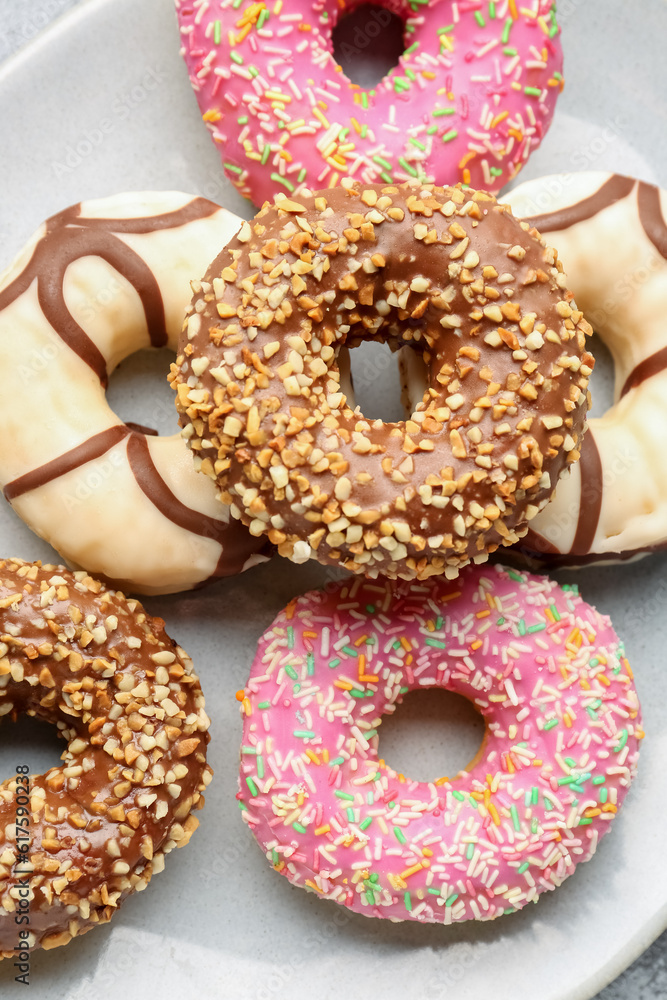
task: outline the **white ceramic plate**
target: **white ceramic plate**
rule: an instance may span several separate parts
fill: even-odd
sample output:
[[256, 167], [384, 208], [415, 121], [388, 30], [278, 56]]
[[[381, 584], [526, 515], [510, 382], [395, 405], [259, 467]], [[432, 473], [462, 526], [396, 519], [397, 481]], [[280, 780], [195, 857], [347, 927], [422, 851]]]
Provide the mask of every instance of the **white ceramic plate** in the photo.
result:
[[[259, 634], [289, 597], [323, 581], [323, 570], [276, 562], [200, 593], [147, 601], [197, 661], [213, 722], [211, 756], [216, 773], [199, 830], [187, 850], [170, 855], [166, 869], [144, 893], [129, 901], [111, 924], [57, 951], [32, 956], [31, 996], [44, 1000], [101, 996], [108, 1000], [183, 994], [248, 998], [417, 998], [587, 1000], [637, 957], [667, 924], [667, 866], [664, 861], [664, 797], [667, 786], [667, 674], [662, 663], [667, 637], [667, 556], [657, 556], [638, 564], [561, 575], [579, 581], [585, 597], [610, 615], [625, 638], [643, 701], [647, 736], [638, 779], [620, 817], [592, 862], [581, 867], [560, 890], [520, 913], [489, 924], [452, 927], [397, 925], [353, 915], [292, 887], [272, 871], [244, 827], [234, 801], [240, 727], [233, 693], [244, 683]], [[178, 35], [171, 0], [89, 0], [1, 69], [0, 76], [0, 268], [44, 218], [75, 201], [129, 189], [174, 188], [201, 193], [246, 216], [252, 213], [221, 176], [217, 155], [202, 124], [178, 52]], [[667, 186], [667, 66], [661, 46], [667, 34], [667, 5], [655, 0], [632, 6], [625, 0], [561, 0], [567, 84], [551, 131], [523, 177], [576, 169], [607, 169], [630, 173]], [[407, 737], [392, 726], [392, 753], [416, 760], [420, 750], [434, 768], [438, 753], [454, 753], [431, 715], [425, 732], [407, 703], [400, 715]], [[5, 774], [24, 761], [38, 771], [56, 762], [55, 741], [33, 726], [19, 743], [10, 729], [3, 731], [0, 766]], [[113, 389], [123, 416], [147, 424], [158, 400], [169, 400], [169, 392], [156, 376], [146, 382], [139, 374]], [[4, 505], [0, 507], [0, 552], [33, 559], [54, 556]], [[0, 989], [7, 1000], [24, 995], [9, 962], [0, 965]], [[449, 737], [466, 724], [454, 714]]]

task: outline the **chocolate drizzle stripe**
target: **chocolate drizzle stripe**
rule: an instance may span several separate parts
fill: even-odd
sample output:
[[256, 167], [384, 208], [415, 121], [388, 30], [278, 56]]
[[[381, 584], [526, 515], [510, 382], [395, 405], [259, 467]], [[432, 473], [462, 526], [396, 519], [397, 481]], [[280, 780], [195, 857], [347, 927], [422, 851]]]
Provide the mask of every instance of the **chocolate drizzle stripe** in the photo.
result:
[[48, 272], [37, 277], [38, 300], [45, 317], [62, 341], [94, 371], [103, 387], [107, 387], [108, 381], [105, 358], [99, 349], [71, 315], [65, 304], [61, 275]]
[[7, 501], [11, 502], [22, 495], [38, 488], [102, 456], [131, 432], [127, 427], [121, 424], [112, 427], [93, 436], [83, 443], [51, 461], [12, 481], [6, 485], [3, 492]]
[[159, 230], [177, 228], [199, 219], [208, 218], [220, 210], [220, 206], [206, 199], [198, 197], [185, 204], [182, 208], [155, 216], [130, 218], [108, 218], [78, 217], [77, 223], [90, 229], [101, 228], [115, 233], [146, 234]]
[[68, 266], [84, 256], [99, 256], [132, 284], [141, 300], [152, 347], [162, 347], [168, 342], [163, 300], [156, 277], [141, 256], [115, 235], [119, 233], [142, 234], [183, 226], [195, 220], [211, 217], [220, 207], [204, 198], [195, 198], [178, 210], [148, 217], [109, 219], [82, 217], [80, 203], [53, 216], [47, 221], [45, 234], [40, 238], [26, 267], [9, 286], [0, 292], [0, 309], [4, 309], [26, 291], [36, 278], [39, 303], [46, 319], [58, 335], [96, 374], [104, 388], [108, 383], [105, 358], [97, 346], [74, 319], [66, 305], [64, 294], [64, 279]]
[[653, 376], [659, 374], [667, 368], [667, 346], [651, 355], [635, 367], [628, 377], [622, 388], [621, 397]]
[[159, 347], [166, 345], [167, 335], [164, 308], [161, 292], [155, 276], [142, 257], [111, 233], [103, 230], [90, 232], [81, 227], [69, 226], [63, 231], [59, 230], [47, 234], [42, 242], [40, 253], [44, 258], [38, 277], [38, 291], [40, 304], [48, 321], [64, 342], [93, 369], [105, 387], [108, 381], [104, 356], [90, 338], [74, 319], [66, 306], [64, 295], [64, 280], [66, 271], [70, 264], [86, 256], [99, 256], [133, 285], [142, 303], [152, 346]]
[[5, 309], [14, 301], [26, 292], [37, 276], [35, 272], [34, 263], [35, 257], [37, 256], [41, 241], [39, 242], [34, 249], [32, 254], [23, 271], [4, 289], [0, 290], [0, 311]]
[[131, 431], [139, 433], [148, 436], [159, 436], [159, 432], [155, 429], [132, 421], [126, 421], [125, 426]]
[[228, 528], [226, 523], [191, 509], [184, 505], [171, 491], [160, 475], [153, 461], [146, 438], [142, 435], [132, 434], [128, 443], [128, 457], [131, 469], [140, 488], [160, 512], [169, 520], [180, 527], [195, 534], [212, 539], [222, 544], [225, 539]]
[[640, 220], [647, 236], [663, 258], [667, 259], [667, 227], [662, 211], [660, 190], [654, 186], [640, 181], [638, 191], [638, 204]]
[[634, 179], [614, 174], [597, 192], [577, 203], [552, 212], [526, 218], [522, 220], [537, 228], [542, 233], [564, 230], [593, 217], [606, 208], [629, 195], [637, 183]]
[[[270, 544], [264, 536], [257, 540], [257, 544], [251, 552], [248, 546], [248, 537], [252, 538], [244, 527], [239, 524], [237, 528], [231, 523], [224, 541], [224, 546], [214, 570], [207, 578], [201, 581], [191, 589], [200, 590], [217, 580], [232, 575], [237, 575], [244, 570], [245, 564], [252, 554], [259, 553], [267, 560], [276, 552], [275, 547]], [[242, 535], [245, 539], [245, 549], [241, 548], [238, 540]], [[234, 557], [230, 563], [230, 556]]]
[[598, 525], [602, 506], [603, 480], [603, 473], [601, 459], [590, 425], [583, 437], [579, 465], [581, 476], [580, 507], [576, 531], [570, 550], [571, 554], [582, 555], [591, 551]]
[[128, 442], [128, 457], [131, 469], [140, 488], [162, 515], [176, 525], [199, 536], [212, 539], [222, 546], [223, 550], [213, 573], [204, 583], [219, 577], [240, 573], [251, 553], [267, 548], [265, 536], [257, 538], [255, 546], [249, 546], [249, 534], [243, 526], [234, 522], [226, 523], [187, 507], [178, 500], [161, 477], [153, 461], [147, 440], [144, 436], [132, 434]]
[[[660, 190], [655, 186], [640, 182], [638, 190], [638, 199], [639, 217], [643, 228], [648, 238], [663, 258], [667, 259], [667, 227], [662, 210], [660, 194]], [[621, 397], [650, 378], [664, 371], [667, 367], [667, 346], [647, 357], [635, 367], [626, 380], [621, 391]]]
[[123, 439], [128, 438], [127, 452], [130, 468], [140, 488], [161, 514], [182, 529], [218, 542], [223, 548], [214, 572], [201, 585], [213, 579], [240, 573], [251, 553], [270, 549], [264, 536], [256, 539], [255, 546], [249, 544], [249, 535], [243, 525], [229, 524], [188, 508], [177, 499], [161, 477], [153, 462], [145, 435], [137, 432], [131, 426], [120, 424], [103, 431], [55, 459], [8, 483], [3, 492], [9, 502], [58, 478], [102, 456]]

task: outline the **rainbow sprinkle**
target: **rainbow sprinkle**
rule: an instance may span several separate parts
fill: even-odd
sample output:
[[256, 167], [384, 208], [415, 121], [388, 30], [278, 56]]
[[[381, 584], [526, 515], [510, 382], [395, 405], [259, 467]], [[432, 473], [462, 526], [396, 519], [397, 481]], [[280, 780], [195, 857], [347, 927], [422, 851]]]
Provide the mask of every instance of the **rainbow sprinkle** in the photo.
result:
[[[221, 151], [227, 175], [241, 193], [259, 204], [281, 190], [296, 194], [304, 185], [313, 190], [337, 185], [344, 176], [368, 184], [419, 179], [440, 184], [464, 183], [496, 192], [516, 175], [546, 134], [563, 81], [559, 31], [553, 0], [529, 0], [519, 8], [513, 0], [467, 0], [443, 5], [421, 0], [400, 0], [397, 13], [404, 19], [406, 46], [397, 66], [370, 90], [349, 81], [330, 52], [330, 34], [346, 4], [330, 0], [223, 0], [214, 7], [206, 0], [177, 0], [184, 54], [207, 127]], [[360, 56], [381, 35], [383, 11], [375, 12], [355, 35]], [[452, 23], [437, 24], [443, 9]]]
[[[466, 568], [453, 584], [439, 577], [426, 583], [389, 583], [352, 578], [325, 592], [311, 592], [291, 603], [262, 638], [244, 694], [251, 707], [245, 717], [238, 798], [244, 819], [274, 865], [287, 879], [367, 915], [448, 923], [469, 919], [489, 919], [521, 908], [561, 882], [594, 853], [620, 807], [636, 771], [641, 728], [639, 703], [623, 647], [608, 621], [571, 589], [563, 589], [547, 578], [486, 565]], [[394, 710], [408, 691], [433, 686], [446, 688], [471, 699], [486, 720], [487, 734], [480, 760], [454, 777], [419, 783], [397, 772], [379, 754], [382, 715]], [[363, 677], [357, 678], [355, 659], [363, 660]], [[545, 630], [529, 631], [546, 620], [552, 621]], [[489, 606], [502, 613], [497, 619], [488, 613]]]

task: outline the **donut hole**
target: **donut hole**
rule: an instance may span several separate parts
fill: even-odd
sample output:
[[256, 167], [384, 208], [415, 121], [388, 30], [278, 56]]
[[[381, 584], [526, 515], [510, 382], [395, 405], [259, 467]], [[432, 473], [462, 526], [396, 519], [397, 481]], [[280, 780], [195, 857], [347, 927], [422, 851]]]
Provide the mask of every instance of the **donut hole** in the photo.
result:
[[396, 422], [404, 419], [404, 410], [402, 402], [401, 382], [397, 353], [392, 351], [387, 343], [370, 341], [365, 341], [356, 346], [341, 348], [338, 358], [338, 365], [341, 375], [341, 389], [345, 392], [349, 406], [354, 410], [356, 406], [367, 419], [379, 419], [385, 422]]
[[485, 734], [485, 721], [471, 702], [463, 696], [438, 688], [408, 692], [393, 714], [384, 717], [379, 732], [379, 754], [393, 770], [413, 780], [429, 782], [445, 776], [452, 778], [472, 761], [480, 750]]
[[126, 423], [137, 426], [146, 431], [165, 436], [175, 434], [178, 429], [173, 393], [167, 380], [167, 374], [173, 358], [173, 351], [165, 349], [147, 349], [136, 352], [120, 363], [111, 375], [107, 392], [107, 401], [112, 410]]
[[[400, 383], [401, 387], [401, 399], [403, 414], [403, 419], [411, 419], [419, 408], [419, 404], [424, 401], [429, 387], [429, 371], [421, 351], [409, 346], [402, 346], [397, 353]], [[429, 405], [427, 400], [422, 409]]]
[[595, 358], [595, 366], [589, 384], [591, 394], [592, 406], [588, 416], [595, 417], [601, 417], [611, 408], [615, 401], [614, 391], [615, 381], [615, 366], [612, 354], [601, 337], [595, 332], [586, 345]]
[[377, 4], [363, 3], [350, 13], [343, 12], [332, 32], [332, 41], [334, 58], [350, 81], [368, 89], [379, 83], [390, 71], [396, 67], [405, 48], [403, 21], [399, 16]]
[[31, 774], [41, 774], [54, 767], [60, 766], [61, 762], [60, 757], [65, 748], [65, 742], [58, 734], [58, 730], [53, 724], [26, 714], [21, 714], [16, 721], [5, 718], [0, 722], [0, 780], [15, 776], [17, 766], [28, 765]]

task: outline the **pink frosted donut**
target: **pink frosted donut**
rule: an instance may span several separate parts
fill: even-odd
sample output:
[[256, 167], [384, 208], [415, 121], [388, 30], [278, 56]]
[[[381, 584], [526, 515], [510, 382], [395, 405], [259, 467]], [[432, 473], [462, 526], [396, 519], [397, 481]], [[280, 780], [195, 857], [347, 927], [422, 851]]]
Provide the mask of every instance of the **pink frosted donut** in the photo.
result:
[[[397, 66], [369, 91], [351, 82], [334, 59], [331, 33], [341, 13], [354, 11], [364, 0], [240, 0], [176, 0], [184, 55], [203, 118], [219, 148], [227, 175], [243, 195], [260, 204], [277, 193], [336, 186], [344, 176], [367, 183], [393, 183], [416, 178], [441, 185], [460, 182], [497, 192], [516, 175], [548, 130], [562, 83], [562, 55], [553, 0], [535, 0], [521, 6], [517, 0], [434, 0], [381, 0], [379, 5], [404, 19], [405, 50]], [[372, 38], [379, 33], [380, 17], [370, 17], [365, 30]]]
[[[457, 580], [390, 584], [358, 578], [345, 580], [328, 592], [311, 592], [290, 603], [261, 639], [243, 701], [244, 727], [239, 797], [243, 816], [274, 867], [292, 881], [365, 915], [447, 924], [472, 918], [489, 919], [518, 909], [559, 884], [593, 854], [624, 799], [636, 770], [641, 731], [639, 702], [623, 647], [607, 618], [582, 601], [575, 586], [562, 588], [548, 578], [492, 566], [466, 568]], [[442, 687], [471, 699], [486, 721], [486, 736], [475, 760], [456, 776], [427, 783], [403, 778], [378, 757], [378, 732], [383, 714], [393, 712], [406, 692], [423, 687]]]

